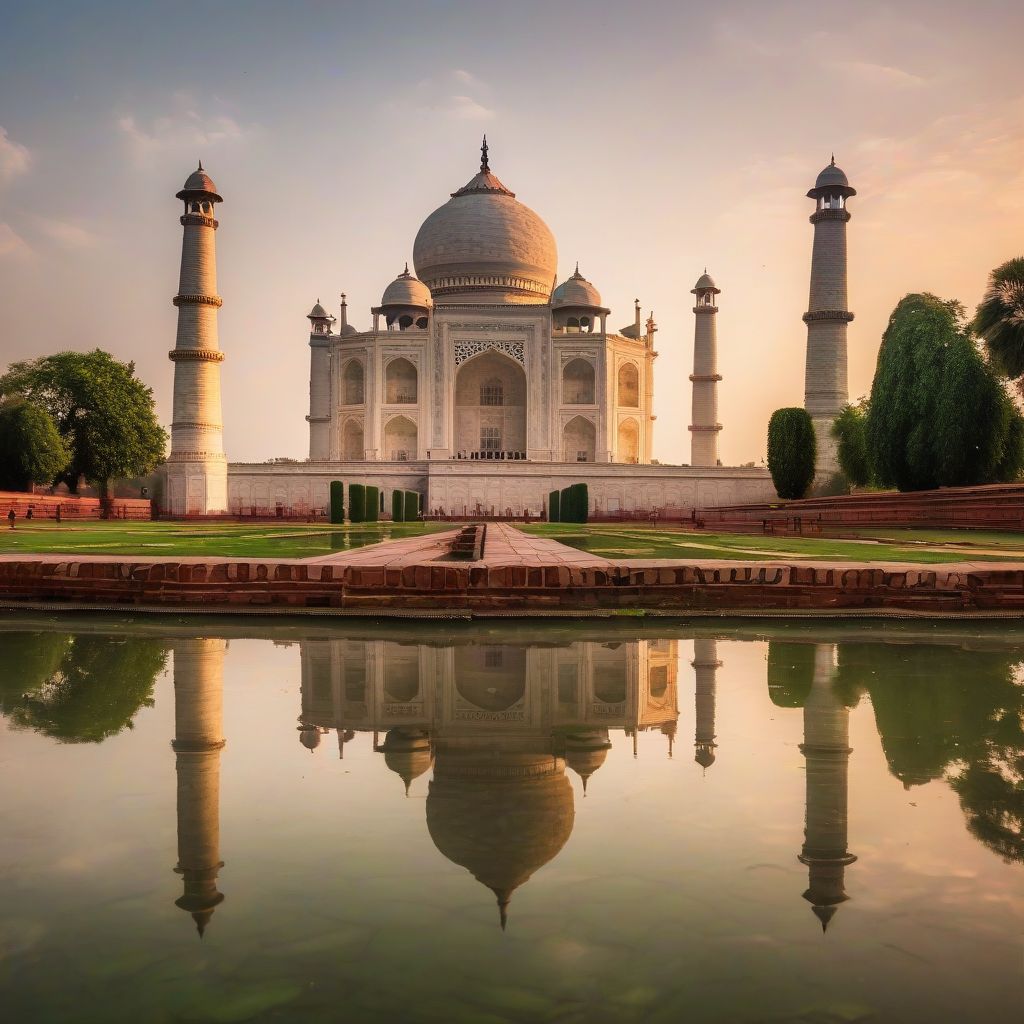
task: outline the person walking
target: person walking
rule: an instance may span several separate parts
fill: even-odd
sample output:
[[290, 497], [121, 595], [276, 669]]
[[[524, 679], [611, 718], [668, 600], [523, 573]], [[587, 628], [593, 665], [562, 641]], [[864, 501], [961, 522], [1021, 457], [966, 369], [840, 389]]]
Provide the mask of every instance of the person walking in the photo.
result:
[[15, 525], [16, 515], [13, 505], [9, 510], [7, 518], [8, 518], [9, 526], [11, 530], [15, 529]]

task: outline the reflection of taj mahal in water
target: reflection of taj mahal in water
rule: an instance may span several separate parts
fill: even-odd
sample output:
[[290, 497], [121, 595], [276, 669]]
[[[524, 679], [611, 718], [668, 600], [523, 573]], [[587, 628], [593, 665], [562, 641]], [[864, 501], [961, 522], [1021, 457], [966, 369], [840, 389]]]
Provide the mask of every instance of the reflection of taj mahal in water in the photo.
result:
[[[359, 731], [373, 735], [373, 747], [405, 786], [432, 769], [426, 805], [426, 825], [437, 850], [494, 892], [503, 928], [513, 892], [560, 852], [571, 835], [575, 816], [574, 791], [565, 770], [576, 771], [585, 786], [604, 762], [616, 731], [635, 740], [639, 731], [658, 731], [666, 737], [666, 753], [671, 756], [678, 718], [678, 640], [579, 642], [529, 647], [496, 643], [458, 643], [445, 646], [377, 640], [309, 639], [300, 641], [302, 676], [298, 738], [312, 753], [334, 729], [340, 757]], [[175, 751], [177, 774], [178, 866], [185, 890], [176, 904], [192, 915], [201, 936], [223, 896], [218, 889], [220, 760], [224, 746], [222, 710], [224, 639], [174, 641]], [[855, 859], [847, 850], [848, 710], [834, 692], [835, 645], [818, 645], [812, 685], [804, 703], [804, 755], [807, 771], [805, 840], [798, 857], [808, 867], [809, 885], [805, 895], [825, 928], [845, 896], [844, 868]], [[715, 761], [716, 640], [696, 639], [694, 662], [694, 758], [706, 771]]]

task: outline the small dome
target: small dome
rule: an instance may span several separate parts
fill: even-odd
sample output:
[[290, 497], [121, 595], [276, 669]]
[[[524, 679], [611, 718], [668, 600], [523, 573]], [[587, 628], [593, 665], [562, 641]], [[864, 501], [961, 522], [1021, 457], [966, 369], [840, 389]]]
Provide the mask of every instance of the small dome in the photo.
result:
[[334, 318], [327, 312], [318, 299], [308, 315], [307, 318], [312, 319], [320, 319], [333, 320]]
[[313, 752], [319, 745], [321, 741], [321, 734], [317, 727], [309, 725], [300, 725], [298, 728], [300, 741], [303, 746]]
[[388, 732], [382, 746], [386, 766], [401, 777], [408, 793], [411, 782], [429, 770], [433, 762], [433, 756], [428, 732], [419, 729], [395, 728]]
[[574, 274], [555, 289], [552, 295], [552, 308], [571, 307], [601, 308], [602, 304], [600, 294], [594, 285], [581, 275], [577, 264]]
[[352, 325], [347, 323], [340, 329], [340, 335], [345, 336], [357, 334], [359, 333], [358, 329]]
[[410, 273], [406, 263], [405, 271], [387, 286], [382, 297], [381, 306], [407, 306], [421, 308], [428, 308], [433, 304], [430, 292], [426, 285]]
[[716, 293], [720, 292], [713, 278], [705, 271], [699, 278], [691, 292], [695, 293], [701, 290], [712, 290]]
[[834, 155], [831, 161], [818, 175], [813, 189], [808, 192], [808, 197], [815, 198], [820, 193], [827, 190], [840, 191], [847, 196], [856, 195], [856, 190], [851, 187], [844, 171], [835, 164]]
[[222, 198], [217, 192], [215, 184], [204, 170], [200, 162], [197, 170], [188, 177], [181, 191], [175, 197], [181, 199], [196, 198], [202, 196], [212, 198], [214, 202], [221, 202]]

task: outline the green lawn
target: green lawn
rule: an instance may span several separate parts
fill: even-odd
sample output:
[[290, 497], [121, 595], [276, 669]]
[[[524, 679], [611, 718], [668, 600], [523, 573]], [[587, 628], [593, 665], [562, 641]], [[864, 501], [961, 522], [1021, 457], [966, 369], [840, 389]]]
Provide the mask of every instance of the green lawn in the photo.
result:
[[63, 522], [18, 520], [15, 530], [8, 529], [5, 521], [0, 526], [0, 553], [26, 553], [166, 555], [305, 558], [358, 547], [390, 539], [397, 539], [452, 528], [449, 524], [396, 524], [386, 523], [339, 526], [292, 524], [178, 523], [117, 521]]
[[638, 527], [627, 524], [551, 524], [537, 523], [519, 527], [530, 534], [552, 538], [568, 545], [603, 557], [768, 560], [781, 557], [803, 559], [936, 563], [956, 561], [1024, 560], [1024, 534], [964, 531], [890, 530], [870, 531], [881, 536], [855, 540], [704, 533], [667, 528]]

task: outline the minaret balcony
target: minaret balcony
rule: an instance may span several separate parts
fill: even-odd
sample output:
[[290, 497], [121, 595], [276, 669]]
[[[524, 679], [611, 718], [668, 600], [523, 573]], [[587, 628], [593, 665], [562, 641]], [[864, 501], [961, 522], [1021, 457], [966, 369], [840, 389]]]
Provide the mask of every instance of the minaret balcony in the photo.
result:
[[219, 309], [223, 304], [223, 300], [220, 296], [188, 293], [174, 295], [172, 299], [172, 303], [175, 307], [179, 307], [183, 305], [204, 304], [213, 306]]
[[852, 321], [855, 317], [854, 313], [844, 310], [818, 310], [814, 311], [809, 311], [803, 314], [802, 318], [805, 323], [824, 321], [835, 321], [848, 322]]
[[810, 215], [809, 220], [810, 224], [816, 224], [821, 221], [834, 220], [845, 222], [849, 221], [851, 217], [850, 213], [847, 209], [823, 208]]

